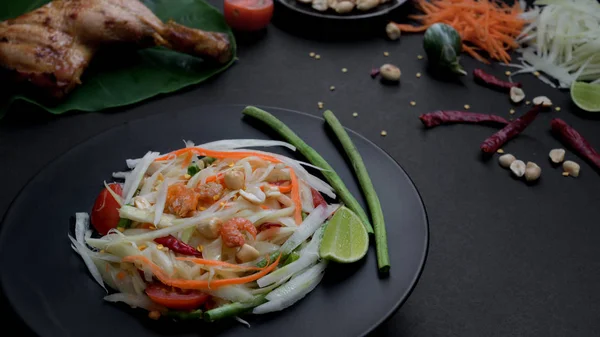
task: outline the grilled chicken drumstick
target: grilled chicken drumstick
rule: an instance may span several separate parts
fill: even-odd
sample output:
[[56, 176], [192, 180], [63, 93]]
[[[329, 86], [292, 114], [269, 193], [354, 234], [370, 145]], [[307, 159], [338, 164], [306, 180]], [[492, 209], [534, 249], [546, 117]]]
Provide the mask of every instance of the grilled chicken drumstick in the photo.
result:
[[81, 83], [80, 77], [94, 55], [99, 49], [117, 45], [131, 45], [141, 48], [156, 46], [163, 46], [181, 52], [225, 63], [231, 59], [231, 50], [229, 40], [225, 34], [204, 31], [183, 26], [171, 21], [164, 23], [138, 0], [54, 0], [46, 5], [24, 15], [0, 23], [0, 64], [21, 81], [28, 81], [48, 92], [52, 97], [61, 98]]

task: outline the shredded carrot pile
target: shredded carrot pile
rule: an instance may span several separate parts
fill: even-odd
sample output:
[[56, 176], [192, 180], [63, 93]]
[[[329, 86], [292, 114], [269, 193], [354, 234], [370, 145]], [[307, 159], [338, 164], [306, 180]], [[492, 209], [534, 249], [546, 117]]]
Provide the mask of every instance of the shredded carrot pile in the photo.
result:
[[476, 59], [489, 65], [489, 61], [479, 52], [486, 52], [490, 58], [509, 64], [511, 58], [508, 52], [519, 47], [515, 40], [522, 30], [527, 21], [518, 17], [522, 12], [517, 0], [512, 7], [500, 1], [488, 0], [415, 0], [416, 7], [424, 13], [420, 15], [410, 15], [409, 18], [419, 21], [422, 25], [416, 26], [408, 24], [395, 24], [402, 32], [422, 32], [435, 23], [445, 23], [455, 28], [460, 35], [463, 42], [463, 50]]

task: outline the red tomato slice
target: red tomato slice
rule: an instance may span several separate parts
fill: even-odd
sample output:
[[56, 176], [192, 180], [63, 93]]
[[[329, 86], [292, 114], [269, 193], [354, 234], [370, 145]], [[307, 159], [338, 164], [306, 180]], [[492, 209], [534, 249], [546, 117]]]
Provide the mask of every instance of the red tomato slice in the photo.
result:
[[320, 205], [327, 206], [327, 204], [325, 200], [319, 191], [315, 190], [316, 189], [311, 188], [311, 192], [313, 200], [313, 205], [315, 208]]
[[[120, 219], [118, 211], [120, 207], [118, 203], [105, 187], [98, 196], [94, 204], [91, 214], [91, 222], [94, 227], [100, 234], [105, 235], [111, 228], [116, 228]], [[117, 183], [113, 183], [108, 185], [117, 195], [122, 196], [123, 191], [121, 186]]]
[[229, 26], [235, 29], [245, 31], [254, 31], [263, 29], [270, 23], [273, 13], [273, 0], [224, 0], [224, 16], [226, 21]]
[[193, 290], [184, 290], [172, 288], [160, 283], [154, 283], [148, 285], [145, 290], [146, 293], [152, 301], [171, 309], [186, 310], [193, 310], [198, 308], [207, 301], [211, 297], [207, 294]]

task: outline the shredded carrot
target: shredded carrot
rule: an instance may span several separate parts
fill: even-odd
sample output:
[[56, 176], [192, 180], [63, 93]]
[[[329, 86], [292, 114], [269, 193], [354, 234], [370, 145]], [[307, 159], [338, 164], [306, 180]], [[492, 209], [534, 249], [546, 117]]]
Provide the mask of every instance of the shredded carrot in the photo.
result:
[[280, 160], [272, 156], [265, 154], [248, 151], [230, 152], [210, 150], [197, 147], [190, 148], [183, 148], [157, 158], [155, 161], [164, 161], [169, 159], [172, 155], [179, 156], [188, 153], [194, 153], [200, 156], [206, 156], [216, 158], [226, 158], [241, 159], [246, 157], [253, 156], [258, 157], [264, 160], [271, 162], [279, 163]]
[[292, 184], [288, 185], [279, 185], [278, 188], [280, 192], [285, 194], [291, 192], [292, 190]]
[[269, 210], [271, 208], [265, 205], [260, 205], [261, 208], [265, 210]]
[[125, 272], [121, 271], [116, 274], [118, 275], [116, 275], [119, 280], [121, 280], [125, 279], [126, 275]]
[[193, 158], [193, 153], [191, 152], [190, 151], [187, 155], [187, 156], [183, 162], [182, 163], [181, 167], [184, 168], [188, 167], [191, 163]]
[[290, 169], [291, 185], [291, 193], [292, 199], [295, 205], [294, 215], [295, 221], [298, 226], [302, 221], [302, 210], [300, 194], [298, 181], [295, 173], [293, 169]]
[[191, 280], [170, 278], [161, 268], [146, 257], [141, 255], [137, 255], [127, 256], [122, 259], [123, 262], [138, 262], [150, 268], [150, 269], [156, 278], [166, 285], [182, 289], [193, 289], [200, 290], [217, 289], [224, 286], [238, 284], [245, 284], [256, 280], [266, 275], [275, 269], [279, 263], [281, 257], [281, 253], [274, 262], [256, 273], [244, 277], [221, 279], [211, 281], [199, 280]]
[[197, 264], [213, 266], [218, 266], [243, 270], [261, 270], [264, 269], [259, 267], [243, 266], [239, 265], [215, 260], [208, 260], [199, 258], [185, 257], [179, 257], [175, 260], [184, 261], [188, 261]]
[[416, 7], [425, 14], [408, 16], [409, 18], [418, 21], [421, 25], [415, 26], [408, 24], [394, 24], [403, 32], [422, 32], [435, 23], [445, 23], [456, 29], [463, 41], [463, 50], [474, 58], [484, 63], [490, 62], [477, 51], [484, 51], [489, 58], [507, 63], [511, 60], [509, 52], [518, 47], [516, 40], [527, 21], [519, 17], [522, 11], [517, 0], [512, 7], [496, 0], [415, 0]]
[[213, 182], [218, 182], [222, 184], [224, 181], [224, 176], [223, 174], [220, 174], [216, 175], [210, 176], [206, 178], [206, 183]]

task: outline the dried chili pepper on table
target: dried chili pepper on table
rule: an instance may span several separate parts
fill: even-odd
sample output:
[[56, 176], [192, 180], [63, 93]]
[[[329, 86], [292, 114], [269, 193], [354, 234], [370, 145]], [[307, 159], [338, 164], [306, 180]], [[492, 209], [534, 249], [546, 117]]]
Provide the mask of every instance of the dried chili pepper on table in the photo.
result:
[[600, 155], [579, 132], [578, 132], [561, 119], [556, 118], [551, 121], [551, 129], [554, 134], [559, 137], [562, 142], [572, 148], [577, 153], [592, 164], [597, 168], [600, 169]]
[[198, 256], [203, 256], [200, 252], [193, 247], [187, 244], [171, 235], [159, 238], [158, 238], [153, 241], [164, 246], [168, 248], [177, 253], [185, 255]]
[[474, 69], [473, 73], [475, 81], [479, 83], [494, 89], [498, 89], [505, 92], [509, 92], [512, 87], [522, 87], [521, 83], [517, 82], [510, 82], [502, 80], [498, 78], [493, 75], [487, 73], [481, 69]]
[[507, 125], [509, 122], [501, 116], [461, 111], [455, 111], [439, 110], [431, 113], [423, 114], [419, 117], [423, 124], [427, 127], [433, 127], [444, 124], [463, 123], [487, 123], [503, 125]]
[[539, 113], [541, 109], [541, 106], [535, 106], [520, 117], [503, 128], [485, 140], [480, 147], [483, 152], [488, 153], [495, 153], [502, 145], [522, 132], [528, 125], [532, 123]]

